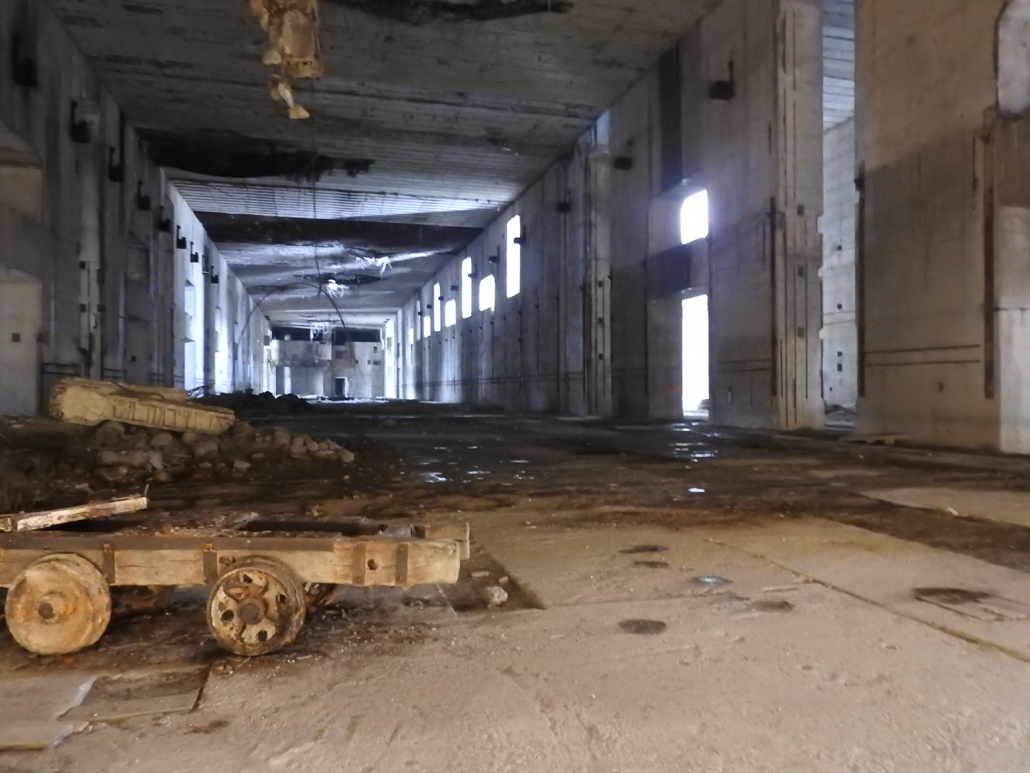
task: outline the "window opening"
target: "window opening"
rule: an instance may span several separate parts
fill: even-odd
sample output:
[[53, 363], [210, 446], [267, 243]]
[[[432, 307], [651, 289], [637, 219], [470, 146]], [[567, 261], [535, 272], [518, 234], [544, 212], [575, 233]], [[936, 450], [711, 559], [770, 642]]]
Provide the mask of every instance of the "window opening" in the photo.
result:
[[495, 306], [496, 282], [494, 275], [489, 275], [480, 281], [480, 311], [494, 310]]
[[433, 302], [432, 306], [433, 310], [433, 328], [436, 332], [440, 332], [442, 328], [441, 309], [441, 305], [442, 301], [441, 296], [441, 287], [439, 283], [435, 283], [433, 287]]
[[517, 296], [521, 290], [521, 248], [522, 228], [520, 216], [515, 216], [507, 224], [506, 278], [506, 291], [508, 299]]
[[683, 203], [680, 216], [681, 234], [681, 244], [688, 244], [698, 240], [706, 238], [709, 234], [709, 204], [707, 191], [701, 191], [685, 199]]
[[473, 283], [472, 276], [473, 270], [471, 257], [466, 257], [462, 263], [462, 281], [461, 285], [462, 319], [468, 319], [472, 316], [473, 310]]

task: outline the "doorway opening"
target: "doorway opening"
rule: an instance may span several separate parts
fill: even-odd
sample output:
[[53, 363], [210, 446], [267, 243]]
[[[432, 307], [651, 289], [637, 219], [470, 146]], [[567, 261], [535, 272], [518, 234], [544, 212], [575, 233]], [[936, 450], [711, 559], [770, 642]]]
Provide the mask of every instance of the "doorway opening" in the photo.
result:
[[684, 416], [693, 418], [704, 418], [708, 416], [710, 394], [709, 349], [709, 300], [707, 294], [686, 299], [682, 303], [682, 343], [683, 385], [682, 391]]
[[334, 380], [334, 397], [341, 399], [345, 399], [348, 395], [348, 379], [345, 377], [336, 377]]

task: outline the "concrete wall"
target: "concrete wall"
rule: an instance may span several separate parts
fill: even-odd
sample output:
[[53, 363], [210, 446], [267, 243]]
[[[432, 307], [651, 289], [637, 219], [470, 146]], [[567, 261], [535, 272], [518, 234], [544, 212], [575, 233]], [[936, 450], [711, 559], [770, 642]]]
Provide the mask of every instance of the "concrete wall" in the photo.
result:
[[858, 374], [857, 331], [855, 309], [855, 266], [858, 193], [855, 184], [855, 160], [856, 154], [853, 118], [826, 131], [824, 138], [824, 213], [820, 225], [823, 241], [823, 262], [820, 274], [823, 286], [823, 330], [822, 334], [823, 356], [823, 395], [826, 405], [854, 409], [857, 404]]
[[[303, 341], [273, 341], [271, 349], [272, 364], [278, 371], [276, 392], [290, 392], [304, 396], [336, 396], [335, 381], [338, 377], [348, 379], [345, 397], [356, 399], [382, 398], [385, 393], [385, 356], [383, 343], [349, 342], [344, 346], [332, 346], [328, 343]], [[288, 387], [286, 376], [289, 372]]]
[[[858, 262], [860, 359], [859, 429], [868, 432], [898, 432], [925, 443], [1029, 451], [1026, 443], [1002, 443], [1001, 424], [1030, 422], [1030, 414], [1017, 407], [1023, 399], [1020, 380], [1005, 381], [999, 367], [1027, 361], [1028, 353], [1010, 324], [1024, 316], [1030, 294], [1026, 275], [1009, 269], [1027, 258], [1017, 217], [1005, 217], [1000, 207], [1030, 204], [1019, 188], [1000, 179], [1023, 173], [1009, 167], [1020, 159], [1026, 130], [1018, 119], [997, 119], [996, 26], [1006, 3], [1001, 0], [939, 0], [929, 15], [924, 5], [869, 0], [858, 5], [857, 133], [859, 165], [864, 169]], [[999, 254], [999, 242], [1018, 255]], [[999, 143], [999, 128], [1009, 139]]]
[[[500, 406], [513, 411], [586, 412], [637, 418], [675, 418], [682, 415], [681, 300], [686, 295], [712, 291], [713, 413], [720, 423], [787, 428], [822, 423], [818, 330], [821, 326], [818, 218], [822, 210], [821, 5], [813, 0], [725, 0], [668, 56], [609, 110], [588, 134], [469, 247], [478, 282], [492, 273], [497, 279], [496, 311], [475, 314], [452, 328], [422, 338], [418, 309], [457, 298], [461, 256], [438, 275], [444, 300], [432, 298], [432, 283], [404, 309], [401, 327], [405, 336], [402, 382], [406, 396]], [[680, 204], [686, 195], [706, 187], [713, 203], [710, 241], [676, 250]], [[523, 220], [522, 292], [511, 300], [505, 296], [505, 227], [514, 214]], [[732, 62], [736, 94], [729, 102], [709, 99], [709, 83], [729, 78]], [[413, 347], [407, 337], [412, 328], [418, 339]]]
[[324, 394], [332, 397], [335, 393], [335, 378], [347, 378], [347, 397], [357, 399], [383, 398], [386, 394], [385, 375], [385, 367], [386, 355], [383, 343], [350, 342], [345, 346], [334, 346], [334, 357], [329, 366], [326, 376]]
[[[71, 375], [159, 385], [185, 385], [227, 389], [232, 386], [232, 323], [239, 332], [251, 302], [216, 257], [222, 280], [221, 292], [212, 293], [198, 281], [197, 319], [204, 320], [208, 305], [212, 306], [211, 326], [188, 330], [184, 316], [186, 271], [174, 243], [175, 234], [162, 232], [157, 225], [175, 209], [175, 224], [184, 226], [199, 245], [207, 241], [198, 223], [147, 156], [132, 128], [44, 4], [14, 0], [0, 5], [0, 61], [10, 62], [12, 38], [17, 33], [25, 42], [22, 49], [37, 61], [38, 84], [19, 87], [6, 75], [0, 79], [0, 157], [0, 267], [21, 271], [40, 281], [42, 291], [41, 330], [38, 339], [42, 397], [56, 378]], [[261, 387], [253, 363], [263, 360], [262, 319], [241, 346], [246, 367], [238, 368], [235, 385]], [[90, 128], [74, 142], [71, 125], [80, 120]], [[186, 351], [196, 351], [193, 366], [186, 366]]]

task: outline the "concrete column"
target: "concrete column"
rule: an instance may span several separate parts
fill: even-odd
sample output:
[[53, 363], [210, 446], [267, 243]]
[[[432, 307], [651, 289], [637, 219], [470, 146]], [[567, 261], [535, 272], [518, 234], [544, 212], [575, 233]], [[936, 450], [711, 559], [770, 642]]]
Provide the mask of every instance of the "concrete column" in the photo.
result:
[[682, 300], [678, 295], [650, 300], [647, 307], [648, 341], [648, 385], [649, 419], [676, 420], [683, 418], [683, 397], [682, 393], [683, 371], [682, 359], [683, 347], [683, 320]]
[[1000, 450], [1009, 453], [1030, 454], [1030, 207], [1000, 207], [997, 216], [996, 302], [998, 352], [997, 363], [997, 397], [1000, 413]]
[[[708, 57], [712, 80], [727, 77], [732, 60], [736, 84], [733, 100], [705, 103], [703, 178], [709, 190], [712, 213], [711, 296], [712, 362], [712, 413], [715, 423], [783, 429], [820, 426], [823, 422], [820, 370], [821, 287], [818, 276], [821, 254], [818, 221], [822, 208], [822, 7], [818, 0], [767, 0], [761, 2], [730, 0], [712, 14]], [[740, 25], [743, 14], [750, 22]]]

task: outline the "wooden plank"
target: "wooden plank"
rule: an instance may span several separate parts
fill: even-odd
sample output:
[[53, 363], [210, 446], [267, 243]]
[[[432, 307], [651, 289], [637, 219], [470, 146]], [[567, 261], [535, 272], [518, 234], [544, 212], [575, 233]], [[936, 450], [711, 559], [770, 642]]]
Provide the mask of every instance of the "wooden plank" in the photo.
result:
[[117, 499], [105, 502], [97, 502], [74, 507], [32, 513], [0, 515], [0, 532], [29, 531], [43, 529], [58, 525], [89, 519], [136, 512], [147, 509], [149, 502], [146, 496]]
[[467, 561], [470, 557], [470, 525], [466, 522], [463, 523], [441, 524], [431, 524], [426, 527], [426, 540], [452, 540], [458, 543], [461, 561]]

